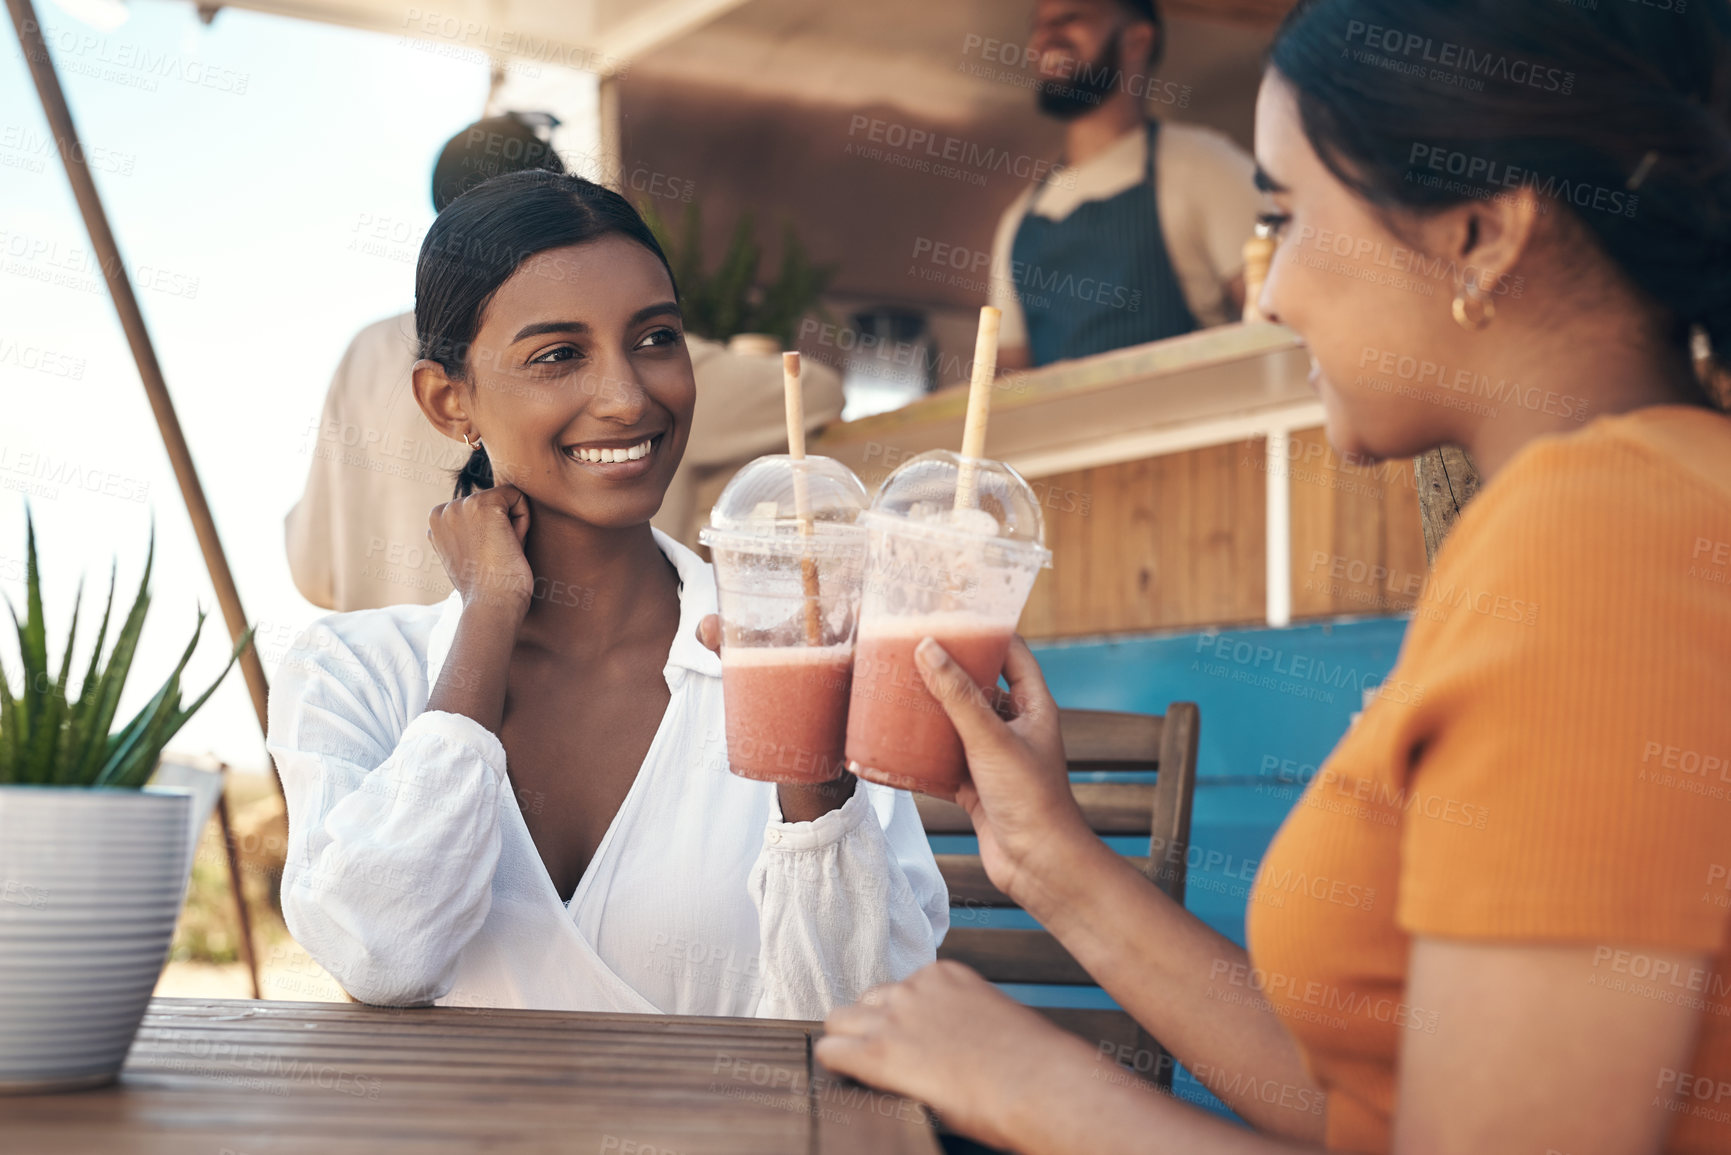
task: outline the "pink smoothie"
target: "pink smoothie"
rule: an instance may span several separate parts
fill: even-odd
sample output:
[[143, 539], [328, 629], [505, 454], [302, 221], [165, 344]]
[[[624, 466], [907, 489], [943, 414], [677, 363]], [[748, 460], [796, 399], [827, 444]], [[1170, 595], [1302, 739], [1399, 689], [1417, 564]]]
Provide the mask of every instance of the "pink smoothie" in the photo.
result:
[[850, 646], [725, 648], [722, 654], [724, 702], [729, 763], [734, 774], [753, 779], [808, 784], [831, 780], [844, 770], [843, 751], [852, 667]]
[[862, 623], [856, 647], [853, 684], [846, 731], [846, 755], [862, 778], [947, 799], [953, 797], [965, 774], [962, 742], [939, 702], [927, 690], [912, 653], [923, 638], [932, 635], [981, 687], [995, 687], [1010, 645], [1012, 628], [969, 614], [942, 614], [906, 621]]

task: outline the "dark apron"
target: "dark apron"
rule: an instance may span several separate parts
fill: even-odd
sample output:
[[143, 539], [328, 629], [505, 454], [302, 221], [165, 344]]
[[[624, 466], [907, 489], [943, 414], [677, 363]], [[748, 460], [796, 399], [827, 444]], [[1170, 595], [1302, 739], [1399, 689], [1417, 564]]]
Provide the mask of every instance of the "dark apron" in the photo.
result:
[[1187, 304], [1166, 247], [1157, 204], [1154, 164], [1159, 123], [1151, 120], [1147, 130], [1147, 165], [1143, 182], [1108, 199], [1083, 202], [1063, 221], [1025, 213], [1012, 244], [1012, 276], [1025, 317], [1032, 364], [1037, 366], [1191, 332], [1199, 327]]

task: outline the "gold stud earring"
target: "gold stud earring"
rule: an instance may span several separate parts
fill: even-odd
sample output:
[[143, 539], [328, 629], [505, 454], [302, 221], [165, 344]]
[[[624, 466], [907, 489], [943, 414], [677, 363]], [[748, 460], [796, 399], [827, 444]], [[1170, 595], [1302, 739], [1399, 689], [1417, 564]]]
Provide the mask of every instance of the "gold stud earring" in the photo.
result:
[[1482, 295], [1482, 290], [1469, 282], [1462, 285], [1452, 301], [1452, 314], [1457, 324], [1467, 331], [1480, 331], [1486, 328], [1496, 316], [1494, 302]]
[[470, 443], [469, 434], [465, 431], [463, 438], [465, 445], [472, 453], [475, 450], [483, 447], [481, 439], [477, 436], [473, 444]]

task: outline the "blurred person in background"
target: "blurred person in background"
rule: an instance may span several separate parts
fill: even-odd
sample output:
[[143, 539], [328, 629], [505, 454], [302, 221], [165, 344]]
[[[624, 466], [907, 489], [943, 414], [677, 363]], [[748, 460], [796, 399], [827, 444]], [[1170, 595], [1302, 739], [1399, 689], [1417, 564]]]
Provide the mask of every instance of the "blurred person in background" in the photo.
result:
[[[371, 324], [356, 334], [333, 376], [312, 444], [312, 459], [303, 496], [285, 518], [286, 549], [292, 578], [303, 597], [320, 607], [341, 612], [400, 604], [431, 604], [445, 599], [453, 587], [425, 537], [430, 510], [453, 496], [453, 476], [469, 459], [469, 450], [434, 430], [416, 403], [409, 381], [417, 353], [414, 314], [407, 312]], [[738, 466], [759, 455], [785, 450], [785, 415], [780, 357], [731, 354], [721, 343], [685, 336], [699, 388], [689, 443], [653, 524], [684, 544], [692, 547], [704, 514], [698, 499]], [[511, 112], [471, 124], [446, 142], [434, 167], [431, 192], [435, 212], [490, 178], [522, 170], [566, 171], [562, 160], [543, 133], [557, 123], [549, 114]], [[839, 374], [820, 364], [808, 364], [802, 374], [808, 430], [816, 430], [839, 416], [844, 402]]]
[[1039, 0], [1027, 55], [1039, 78], [1039, 108], [1065, 125], [1063, 165], [1012, 203], [1000, 220], [993, 246], [991, 302], [1003, 312], [999, 365], [1011, 369], [1038, 366], [1165, 338], [1239, 319], [1243, 303], [1242, 248], [1254, 229], [1259, 202], [1250, 157], [1218, 132], [1149, 118], [1149, 102], [1180, 103], [1183, 91], [1150, 75], [1164, 49], [1164, 26], [1155, 0]]

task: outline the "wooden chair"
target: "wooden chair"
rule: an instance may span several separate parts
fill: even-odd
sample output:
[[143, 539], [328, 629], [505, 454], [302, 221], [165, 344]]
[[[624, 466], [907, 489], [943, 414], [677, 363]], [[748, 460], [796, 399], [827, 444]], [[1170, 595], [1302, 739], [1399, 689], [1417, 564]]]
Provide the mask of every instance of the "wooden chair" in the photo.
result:
[[[1067, 709], [1060, 712], [1060, 725], [1070, 772], [1157, 772], [1156, 782], [1072, 782], [1072, 788], [1092, 829], [1098, 834], [1148, 836], [1149, 855], [1130, 859], [1163, 891], [1182, 905], [1184, 898], [1199, 736], [1199, 710], [1193, 702], [1172, 703], [1164, 716]], [[1052, 934], [1043, 930], [978, 927], [956, 917], [937, 955], [965, 963], [992, 982], [1092, 986], [1096, 983]], [[1135, 1068], [1163, 1088], [1170, 1088], [1175, 1064], [1167, 1052], [1124, 1011], [1099, 1009], [1039, 1008], [1049, 1019], [1096, 1045], [1133, 1048]], [[978, 854], [936, 854], [936, 860], [949, 888], [952, 911], [1016, 906], [990, 882]], [[927, 834], [973, 834], [971, 820], [959, 806], [919, 795], [918, 805]]]

